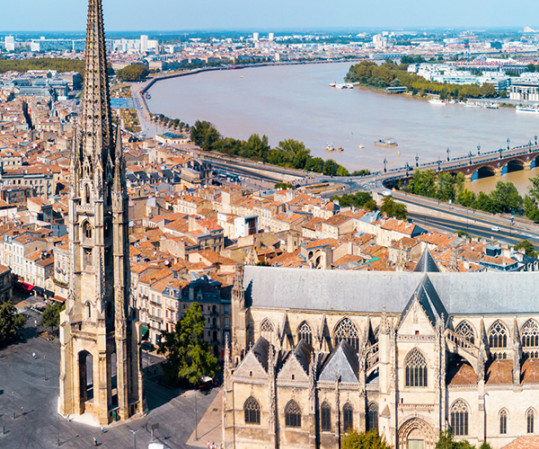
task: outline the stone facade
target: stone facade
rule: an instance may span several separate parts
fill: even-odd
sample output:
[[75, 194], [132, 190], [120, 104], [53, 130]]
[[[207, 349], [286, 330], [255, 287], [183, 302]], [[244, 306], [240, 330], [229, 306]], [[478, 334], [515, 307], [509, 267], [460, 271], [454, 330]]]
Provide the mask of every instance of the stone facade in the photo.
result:
[[61, 357], [59, 411], [62, 415], [73, 417], [84, 415], [95, 424], [103, 425], [119, 419], [124, 420], [143, 411], [143, 390], [139, 342], [141, 337], [140, 327], [133, 318], [134, 314], [130, 307], [130, 281], [128, 229], [128, 203], [121, 133], [118, 127], [116, 139], [113, 138], [101, 0], [89, 0], [89, 5], [84, 94], [80, 130], [74, 138], [71, 166], [71, 179], [69, 197], [69, 288], [65, 311], [61, 315], [60, 337]]
[[439, 273], [428, 255], [421, 262], [424, 273], [363, 273], [247, 267], [237, 280], [232, 295], [233, 326], [229, 360], [225, 360], [225, 384], [223, 418], [223, 438], [227, 448], [338, 448], [347, 428], [363, 431], [374, 428], [395, 448], [434, 449], [440, 430], [450, 430], [458, 441], [465, 439], [477, 446], [486, 440], [493, 448], [501, 448], [522, 435], [539, 433], [536, 404], [539, 399], [539, 308], [536, 304], [539, 275], [535, 273], [478, 274]]

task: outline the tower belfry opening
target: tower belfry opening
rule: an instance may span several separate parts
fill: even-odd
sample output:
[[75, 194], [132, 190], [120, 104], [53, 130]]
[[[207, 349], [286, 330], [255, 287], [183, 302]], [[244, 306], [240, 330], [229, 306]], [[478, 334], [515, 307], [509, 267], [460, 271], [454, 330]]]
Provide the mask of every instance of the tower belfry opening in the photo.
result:
[[61, 357], [59, 410], [63, 416], [89, 415], [96, 424], [102, 425], [143, 412], [143, 390], [139, 343], [141, 335], [140, 324], [134, 320], [129, 306], [130, 282], [128, 227], [128, 202], [120, 127], [113, 132], [107, 71], [107, 63], [103, 19], [102, 0], [89, 0], [84, 87], [81, 118], [74, 136], [70, 170], [71, 174], [69, 201], [70, 286], [65, 310], [61, 315], [60, 335]]

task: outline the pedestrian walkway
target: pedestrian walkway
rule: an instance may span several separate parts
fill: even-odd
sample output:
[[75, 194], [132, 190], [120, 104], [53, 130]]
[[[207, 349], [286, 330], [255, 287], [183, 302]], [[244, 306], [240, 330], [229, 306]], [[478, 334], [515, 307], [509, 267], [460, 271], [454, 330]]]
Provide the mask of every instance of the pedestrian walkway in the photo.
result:
[[[187, 441], [188, 446], [207, 448], [209, 443], [214, 443], [216, 448], [221, 448], [222, 434], [222, 399], [223, 391], [222, 388], [208, 408], [205, 414], [199, 419], [197, 432], [193, 432]], [[198, 440], [196, 437], [198, 433]]]

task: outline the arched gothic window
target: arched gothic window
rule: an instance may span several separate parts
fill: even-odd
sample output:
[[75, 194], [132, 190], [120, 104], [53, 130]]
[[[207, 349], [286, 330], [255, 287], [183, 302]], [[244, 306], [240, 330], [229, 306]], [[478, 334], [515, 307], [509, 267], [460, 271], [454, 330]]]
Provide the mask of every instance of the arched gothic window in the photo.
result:
[[358, 351], [359, 349], [359, 334], [356, 327], [349, 318], [345, 318], [340, 321], [335, 330], [334, 337], [335, 343], [336, 347], [341, 341], [345, 341]]
[[367, 426], [368, 424], [367, 430], [371, 430], [378, 429], [378, 407], [376, 403], [371, 403], [368, 408], [368, 417]]
[[301, 427], [301, 410], [298, 405], [294, 400], [290, 400], [287, 404], [285, 408], [285, 423], [286, 427]]
[[427, 366], [425, 358], [418, 349], [413, 349], [408, 355], [406, 359], [406, 377], [406, 386], [411, 387], [427, 387]]
[[298, 341], [303, 340], [310, 345], [312, 345], [312, 333], [311, 328], [308, 323], [304, 321], [300, 325], [298, 329]]
[[257, 400], [251, 396], [245, 401], [244, 406], [245, 424], [260, 424], [260, 406]]
[[534, 433], [534, 423], [535, 413], [533, 409], [529, 409], [526, 414], [527, 428], [527, 433]]
[[476, 343], [475, 342], [475, 333], [471, 325], [466, 321], [461, 321], [457, 326], [455, 330], [455, 332], [463, 338], [470, 342], [472, 344]]
[[267, 319], [265, 319], [262, 323], [260, 327], [260, 336], [264, 338], [269, 342], [272, 343], [274, 338], [274, 327], [272, 323]]
[[507, 335], [508, 333], [506, 327], [499, 321], [495, 321], [491, 326], [488, 333], [489, 342], [490, 348], [507, 348]]
[[521, 332], [522, 340], [522, 347], [539, 347], [539, 326], [537, 322], [532, 319], [528, 319], [525, 323], [522, 328]]
[[507, 414], [506, 410], [501, 410], [499, 417], [500, 423], [499, 421], [500, 427], [500, 434], [506, 434], [507, 432]]
[[348, 403], [346, 403], [343, 407], [343, 429], [345, 433], [349, 430], [353, 430], [353, 410], [352, 406]]
[[463, 436], [468, 435], [468, 408], [465, 402], [459, 399], [452, 405], [451, 410], [450, 417], [451, 427], [454, 435], [459, 436]]
[[320, 423], [321, 431], [325, 431], [327, 432], [331, 431], [331, 408], [329, 404], [327, 402], [323, 402], [320, 409]]

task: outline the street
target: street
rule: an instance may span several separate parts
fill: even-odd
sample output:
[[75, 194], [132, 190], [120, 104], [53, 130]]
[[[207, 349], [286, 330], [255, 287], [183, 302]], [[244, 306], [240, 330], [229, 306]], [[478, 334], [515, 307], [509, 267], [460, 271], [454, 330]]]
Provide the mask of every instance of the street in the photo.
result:
[[[139, 449], [146, 448], [151, 440], [151, 430], [157, 423], [159, 428], [154, 431], [154, 441], [160, 441], [167, 447], [174, 449], [186, 449], [190, 447], [186, 442], [195, 428], [195, 401], [193, 392], [167, 388], [159, 384], [155, 378], [145, 380], [145, 394], [149, 413], [143, 417], [124, 423], [115, 423], [105, 429], [105, 433], [101, 434], [99, 429], [70, 421], [57, 414], [57, 402], [59, 390], [59, 343], [57, 338], [51, 342], [38, 337], [32, 337], [33, 333], [30, 327], [27, 341], [0, 350], [0, 448], [8, 449], [90, 448], [94, 437], [98, 438], [100, 448], [121, 449], [134, 447], [134, 438]], [[197, 404], [199, 421], [219, 391], [215, 389], [206, 394], [198, 393]]]

